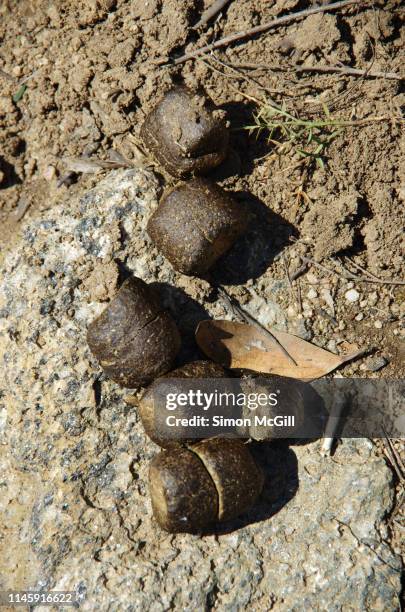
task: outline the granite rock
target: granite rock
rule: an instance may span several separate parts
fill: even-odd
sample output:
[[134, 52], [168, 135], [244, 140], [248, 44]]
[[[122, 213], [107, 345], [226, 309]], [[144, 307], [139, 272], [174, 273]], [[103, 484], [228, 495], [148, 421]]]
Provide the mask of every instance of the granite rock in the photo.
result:
[[0, 589], [40, 588], [78, 591], [84, 610], [244, 610], [399, 610], [400, 561], [387, 544], [384, 518], [393, 505], [393, 488], [390, 471], [368, 440], [345, 440], [331, 460], [319, 455], [319, 441], [290, 447], [285, 443], [258, 445], [252, 449], [266, 476], [265, 492], [256, 507], [247, 515], [204, 536], [172, 535], [160, 531], [152, 516], [147, 487], [147, 465], [158, 449], [144, 434], [135, 408], [124, 402], [126, 391], [105, 378], [85, 343], [87, 325], [105, 306], [123, 277], [132, 273], [155, 285], [178, 322], [184, 338], [182, 359], [198, 356], [191, 338], [197, 321], [207, 316], [223, 316], [223, 307], [206, 299], [211, 292], [207, 282], [178, 275], [151, 245], [145, 231], [146, 221], [157, 205], [158, 182], [151, 173], [141, 170], [114, 171], [79, 200], [66, 200], [25, 222], [20, 243], [1, 261], [0, 308], [0, 453], [1, 489]]

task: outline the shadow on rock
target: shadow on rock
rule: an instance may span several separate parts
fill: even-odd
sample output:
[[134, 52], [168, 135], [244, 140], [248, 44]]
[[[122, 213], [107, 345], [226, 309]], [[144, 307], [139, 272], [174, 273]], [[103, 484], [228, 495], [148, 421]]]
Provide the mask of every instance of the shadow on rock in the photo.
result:
[[245, 284], [249, 279], [259, 278], [265, 272], [275, 258], [290, 242], [290, 237], [297, 237], [298, 233], [294, 226], [279, 215], [268, 209], [261, 200], [248, 192], [242, 191], [232, 195], [246, 207], [246, 214], [251, 218], [248, 230], [235, 244], [216, 264], [212, 270], [212, 279], [214, 283], [229, 285]]
[[299, 486], [297, 458], [293, 450], [289, 448], [285, 441], [253, 443], [249, 447], [256, 462], [260, 467], [265, 477], [262, 494], [252, 509], [244, 515], [232, 521], [216, 524], [213, 529], [202, 535], [222, 535], [234, 532], [248, 525], [267, 520], [277, 513], [295, 496]]

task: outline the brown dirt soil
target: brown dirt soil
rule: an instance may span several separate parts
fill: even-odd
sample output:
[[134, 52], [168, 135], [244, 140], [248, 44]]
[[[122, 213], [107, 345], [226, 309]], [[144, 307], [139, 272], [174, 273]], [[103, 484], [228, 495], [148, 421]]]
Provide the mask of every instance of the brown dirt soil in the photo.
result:
[[[375, 349], [373, 357], [345, 366], [342, 375], [404, 377], [403, 341], [404, 287], [345, 279], [342, 262], [358, 276], [372, 278], [351, 264], [360, 265], [380, 280], [401, 279], [403, 268], [404, 187], [401, 183], [401, 126], [399, 118], [404, 99], [399, 80], [294, 71], [294, 63], [312, 66], [341, 63], [357, 68], [400, 73], [405, 31], [400, 29], [400, 0], [347, 8], [337, 13], [315, 15], [228, 47], [216, 54], [227, 66], [208, 56], [173, 67], [159, 65], [159, 59], [171, 57], [236, 31], [253, 26], [290, 11], [298, 11], [316, 3], [302, 0], [233, 0], [220, 18], [199, 34], [192, 29], [209, 0], [68, 0], [2, 0], [0, 7], [0, 212], [2, 249], [7, 249], [18, 234], [18, 225], [23, 216], [57, 204], [97, 183], [99, 176], [83, 175], [69, 185], [56, 186], [58, 178], [66, 173], [60, 158], [90, 153], [104, 159], [113, 148], [131, 161], [136, 158], [135, 146], [143, 118], [171, 83], [182, 80], [191, 88], [203, 87], [219, 107], [226, 111], [232, 128], [230, 156], [212, 176], [257, 211], [258, 222], [270, 214], [271, 232], [259, 269], [251, 270], [248, 250], [228, 259], [228, 290], [243, 304], [252, 285], [263, 297], [271, 279], [286, 280], [286, 266], [291, 274], [301, 266], [301, 255], [315, 260], [290, 290], [275, 297], [291, 321], [301, 321], [301, 334], [321, 346], [343, 352], [369, 346]], [[244, 128], [252, 124], [258, 101], [269, 96], [303, 119], [320, 119], [325, 104], [333, 117], [361, 123], [340, 130], [324, 152], [324, 169], [289, 145], [281, 155], [263, 132], [257, 137]], [[354, 288], [360, 295], [351, 303], [345, 294]], [[377, 372], [374, 359], [385, 358], [386, 366]], [[25, 79], [26, 90], [18, 101], [13, 100]], [[274, 68], [239, 68], [240, 63]], [[252, 272], [248, 279], [244, 266]]]

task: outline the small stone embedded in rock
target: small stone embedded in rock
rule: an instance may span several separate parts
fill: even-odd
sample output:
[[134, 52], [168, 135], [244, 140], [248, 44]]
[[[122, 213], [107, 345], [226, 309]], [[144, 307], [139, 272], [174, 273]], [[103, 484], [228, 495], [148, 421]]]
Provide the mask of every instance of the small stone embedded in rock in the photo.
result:
[[353, 289], [349, 289], [345, 294], [345, 298], [347, 302], [352, 303], [357, 302], [360, 296], [360, 295], [357, 290]]
[[158, 208], [149, 220], [147, 228], [148, 234], [161, 252], [170, 262], [176, 270], [189, 275], [204, 275], [213, 264], [228, 250], [247, 227], [247, 216], [243, 206], [232, 198], [230, 194], [208, 179], [197, 178], [176, 187], [164, 195]]
[[211, 100], [182, 86], [178, 86], [171, 89], [147, 116], [141, 128], [141, 136], [147, 148], [170, 174], [181, 178], [193, 174], [204, 174], [217, 166], [225, 159], [229, 138], [229, 133], [224, 119], [220, 111], [216, 110]]
[[372, 372], [376, 372], [387, 366], [389, 362], [385, 357], [381, 356], [376, 356], [378, 357], [372, 357], [367, 360], [365, 365], [367, 370]]
[[89, 347], [108, 376], [122, 386], [133, 388], [152, 381], [156, 377], [166, 372], [172, 364], [180, 347], [180, 336], [172, 317], [165, 311], [152, 291], [145, 282], [138, 278], [134, 277], [125, 281], [115, 297], [99, 317], [89, 325], [87, 337]]

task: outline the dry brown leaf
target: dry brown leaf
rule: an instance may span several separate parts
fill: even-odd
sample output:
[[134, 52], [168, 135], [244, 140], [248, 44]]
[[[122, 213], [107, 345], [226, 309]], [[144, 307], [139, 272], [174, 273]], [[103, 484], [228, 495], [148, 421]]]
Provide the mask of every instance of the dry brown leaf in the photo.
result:
[[199, 346], [209, 358], [225, 367], [237, 369], [248, 369], [258, 372], [275, 374], [308, 381], [325, 375], [345, 363], [364, 354], [364, 350], [342, 356], [338, 356], [290, 334], [271, 329], [271, 332], [294, 360], [297, 365], [293, 363], [272, 338], [264, 331], [252, 325], [224, 320], [203, 320], [198, 326], [196, 333], [196, 339]]

